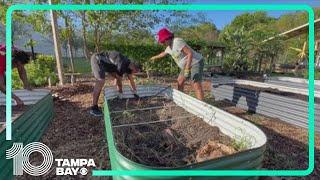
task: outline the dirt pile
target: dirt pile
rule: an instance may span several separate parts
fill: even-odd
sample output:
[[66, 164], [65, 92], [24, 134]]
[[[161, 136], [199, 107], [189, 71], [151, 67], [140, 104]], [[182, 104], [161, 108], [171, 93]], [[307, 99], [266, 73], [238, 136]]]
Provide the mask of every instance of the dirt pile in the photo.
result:
[[219, 157], [222, 157], [231, 154], [233, 154], [237, 151], [232, 147], [226, 146], [226, 145], [209, 140], [209, 142], [204, 146], [197, 151], [197, 155], [196, 158], [197, 162], [200, 162]]

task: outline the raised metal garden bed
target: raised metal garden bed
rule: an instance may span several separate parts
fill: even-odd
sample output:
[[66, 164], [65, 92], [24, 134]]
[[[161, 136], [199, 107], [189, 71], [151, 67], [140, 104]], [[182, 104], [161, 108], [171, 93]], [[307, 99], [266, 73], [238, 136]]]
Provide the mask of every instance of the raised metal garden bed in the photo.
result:
[[[13, 142], [17, 142], [22, 143], [25, 145], [29, 143], [39, 141], [41, 137], [45, 131], [49, 123], [53, 118], [53, 100], [51, 95], [48, 90], [40, 89], [29, 91], [21, 90], [15, 91], [15, 94], [21, 98], [27, 106], [22, 110], [24, 111], [18, 114], [18, 115], [13, 113], [12, 120], [12, 141], [6, 141], [5, 122], [1, 122], [0, 135], [0, 179], [13, 179], [13, 166], [12, 159], [8, 160], [5, 159], [5, 154], [6, 150], [11, 148]], [[0, 96], [0, 104], [4, 109], [5, 103], [5, 97], [2, 93]], [[2, 120], [6, 118], [1, 117]], [[14, 104], [14, 102], [11, 103]]]
[[[117, 90], [114, 88], [106, 88], [105, 93], [105, 99], [104, 114], [109, 152], [112, 170], [169, 170], [180, 169], [191, 170], [200, 169], [205, 170], [238, 169], [244, 170], [247, 169], [257, 169], [261, 168], [267, 139], [264, 133], [256, 126], [242, 119], [213, 106], [207, 104], [181, 92], [171, 88], [166, 88], [162, 86], [138, 86], [138, 94], [142, 97], [148, 97], [156, 95], [160, 97], [171, 99], [176, 105], [182, 108], [189, 113], [198, 117], [210, 126], [218, 127], [222, 133], [238, 142], [242, 141], [246, 137], [249, 142], [249, 146], [246, 150], [233, 154], [197, 163], [189, 164], [184, 166], [172, 168], [168, 167], [155, 167], [135, 162], [121, 154], [115, 143], [114, 128], [122, 128], [121, 124], [116, 125], [112, 125], [112, 120], [110, 116], [110, 100], [111, 100], [117, 97]], [[186, 177], [139, 177], [115, 176], [114, 179], [186, 179]], [[124, 98], [132, 98], [134, 97], [127, 86], [124, 90]], [[215, 179], [247, 179], [254, 178], [256, 177], [218, 177]], [[214, 179], [214, 177], [192, 177], [192, 179]], [[135, 125], [139, 125], [138, 121]]]
[[[305, 128], [308, 128], [308, 91], [306, 82], [300, 82], [295, 79], [274, 79], [270, 80], [266, 83], [244, 80], [240, 80], [224, 78], [213, 79], [212, 95], [215, 97], [215, 100], [227, 100], [232, 102], [238, 107], [257, 113], [271, 117], [280, 119], [285, 122]], [[320, 104], [316, 100], [315, 107], [315, 131], [320, 133]], [[320, 92], [316, 90], [315, 93], [315, 97], [319, 99]]]
[[[304, 89], [308, 89], [308, 80], [306, 79], [301, 78], [285, 77], [272, 77], [265, 81], [266, 82], [272, 84], [282, 85], [284, 86], [298, 88]], [[315, 80], [314, 83], [315, 91], [320, 91], [320, 80]]]

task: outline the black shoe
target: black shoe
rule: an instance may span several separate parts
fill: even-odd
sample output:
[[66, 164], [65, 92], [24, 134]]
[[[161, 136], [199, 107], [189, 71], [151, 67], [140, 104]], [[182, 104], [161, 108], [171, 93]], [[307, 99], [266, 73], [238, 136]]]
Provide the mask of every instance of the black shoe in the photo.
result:
[[136, 100], [140, 99], [139, 95], [135, 94], [133, 94]]
[[104, 115], [103, 114], [99, 107], [96, 105], [94, 107], [93, 105], [90, 111], [90, 114], [94, 116], [100, 117]]

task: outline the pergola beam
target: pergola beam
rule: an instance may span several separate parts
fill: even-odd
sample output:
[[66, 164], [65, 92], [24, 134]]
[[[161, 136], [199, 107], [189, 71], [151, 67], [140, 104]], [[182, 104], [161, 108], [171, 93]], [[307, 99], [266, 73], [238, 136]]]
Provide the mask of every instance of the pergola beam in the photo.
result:
[[[284, 40], [286, 40], [303, 34], [307, 34], [309, 30], [309, 23], [302, 25], [292, 29], [279, 34], [275, 36], [269, 38], [263, 41], [264, 42], [271, 40], [278, 37], [284, 38]], [[320, 18], [314, 21], [315, 30], [320, 29]]]

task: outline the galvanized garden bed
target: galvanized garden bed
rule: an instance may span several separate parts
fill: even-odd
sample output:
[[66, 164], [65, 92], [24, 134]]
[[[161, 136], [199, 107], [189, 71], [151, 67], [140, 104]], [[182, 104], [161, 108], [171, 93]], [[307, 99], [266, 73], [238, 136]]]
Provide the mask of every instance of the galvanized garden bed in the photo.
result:
[[[273, 79], [269, 80], [265, 83], [245, 80], [240, 80], [224, 78], [213, 79], [212, 95], [215, 97], [215, 100], [228, 100], [238, 107], [257, 113], [271, 117], [280, 119], [285, 122], [305, 128], [308, 128], [308, 95], [307, 82], [299, 81], [296, 79]], [[315, 107], [315, 131], [320, 133], [320, 111], [319, 96], [320, 92], [316, 90], [315, 95], [316, 100]]]
[[[0, 179], [13, 179], [12, 172], [13, 169], [12, 160], [5, 160], [5, 154], [6, 150], [11, 148], [13, 142], [19, 142], [25, 144], [23, 145], [33, 142], [39, 141], [42, 135], [45, 131], [49, 123], [53, 118], [53, 102], [51, 94], [48, 90], [39, 90], [28, 91], [22, 90], [15, 91], [15, 94], [21, 98], [27, 106], [24, 110], [24, 112], [17, 115], [13, 114], [12, 119], [12, 141], [6, 141], [5, 122], [1, 122], [2, 126], [0, 130]], [[2, 93], [0, 96], [0, 103], [3, 109], [4, 108], [5, 102], [5, 97]], [[11, 103], [14, 104], [14, 102]]]
[[[285, 77], [272, 77], [265, 81], [266, 82], [272, 84], [282, 85], [284, 86], [298, 88], [304, 89], [308, 89], [308, 80], [306, 79], [301, 78]], [[320, 91], [320, 80], [316, 80], [315, 79], [314, 84], [315, 91]]]
[[[246, 138], [249, 142], [249, 146], [246, 150], [233, 154], [201, 162], [173, 168], [165, 167], [155, 167], [142, 164], [133, 161], [121, 154], [115, 143], [113, 128], [121, 128], [121, 124], [119, 125], [113, 126], [111, 122], [108, 99], [109, 101], [117, 97], [117, 93], [115, 88], [107, 88], [105, 92], [105, 98], [106, 102], [104, 107], [106, 131], [107, 135], [110, 160], [111, 160], [111, 165], [113, 170], [159, 170], [182, 169], [203, 169], [207, 170], [209, 169], [213, 170], [220, 169], [259, 169], [262, 165], [263, 156], [266, 144], [266, 136], [261, 130], [254, 125], [244, 120], [215, 107], [200, 101], [183, 93], [171, 88], [166, 89], [162, 86], [138, 86], [138, 94], [142, 97], [149, 97], [161, 92], [158, 96], [171, 99], [178, 106], [183, 108], [188, 112], [200, 118], [209, 125], [218, 127], [222, 133], [230, 137], [236, 141], [239, 142]], [[185, 177], [147, 177], [147, 179], [185, 179]], [[125, 88], [124, 93], [124, 98], [133, 98], [132, 94], [128, 88]], [[141, 179], [144, 177], [137, 177], [117, 176], [116, 179]], [[226, 177], [226, 179], [247, 179], [250, 177]]]

